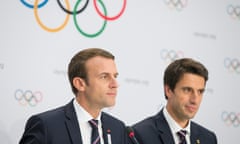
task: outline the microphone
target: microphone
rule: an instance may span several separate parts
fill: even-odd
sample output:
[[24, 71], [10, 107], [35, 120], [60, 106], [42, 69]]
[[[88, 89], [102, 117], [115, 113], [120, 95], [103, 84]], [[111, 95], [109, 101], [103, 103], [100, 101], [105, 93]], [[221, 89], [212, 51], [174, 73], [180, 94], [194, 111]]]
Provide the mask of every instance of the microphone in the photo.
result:
[[140, 144], [136, 138], [134, 132], [134, 130], [129, 126], [126, 127], [127, 133], [128, 135], [131, 140], [134, 144]]

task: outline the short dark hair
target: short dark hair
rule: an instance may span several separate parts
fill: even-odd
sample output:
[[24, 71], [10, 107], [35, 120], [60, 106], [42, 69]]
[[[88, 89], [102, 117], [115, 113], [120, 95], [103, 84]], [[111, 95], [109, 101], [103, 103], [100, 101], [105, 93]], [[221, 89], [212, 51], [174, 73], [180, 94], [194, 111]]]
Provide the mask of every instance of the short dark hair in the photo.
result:
[[[170, 64], [169, 64], [164, 73], [164, 85], [168, 85], [172, 91], [175, 89], [176, 84], [182, 77], [185, 73], [189, 73], [198, 75], [203, 77], [206, 83], [208, 79], [208, 71], [204, 65], [199, 62], [194, 60], [190, 58], [183, 58], [174, 61]], [[167, 97], [165, 93], [165, 97], [167, 100]]]
[[76, 77], [80, 77], [86, 80], [87, 83], [87, 70], [85, 64], [87, 60], [94, 57], [99, 56], [107, 58], [112, 59], [114, 60], [115, 58], [113, 54], [103, 49], [99, 48], [88, 48], [79, 52], [75, 55], [73, 57], [70, 62], [68, 66], [68, 76], [71, 86], [73, 93], [76, 95], [78, 91], [77, 90], [74, 86], [73, 83], [73, 79]]

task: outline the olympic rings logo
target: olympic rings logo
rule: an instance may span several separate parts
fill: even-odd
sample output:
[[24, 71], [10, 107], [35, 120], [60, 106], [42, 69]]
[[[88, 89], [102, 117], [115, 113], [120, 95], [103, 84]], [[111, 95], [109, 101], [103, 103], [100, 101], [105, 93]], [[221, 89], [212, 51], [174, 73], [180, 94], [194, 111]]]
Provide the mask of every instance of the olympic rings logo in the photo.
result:
[[228, 70], [233, 71], [237, 73], [240, 73], [240, 61], [237, 59], [236, 58], [232, 59], [228, 58], [225, 58], [224, 63], [224, 65]]
[[27, 104], [31, 106], [35, 106], [40, 102], [42, 101], [43, 96], [41, 92], [39, 91], [33, 92], [29, 90], [25, 91], [21, 90], [22, 89], [17, 89], [15, 92], [14, 97], [15, 95], [15, 99], [19, 102], [19, 104], [23, 105], [27, 105]]
[[175, 8], [175, 9], [180, 11], [181, 10], [187, 6], [187, 0], [164, 0], [165, 3], [171, 8]]
[[238, 6], [228, 5], [227, 8], [227, 12], [232, 18], [236, 19], [240, 19], [240, 6]]
[[232, 125], [235, 127], [238, 127], [240, 124], [240, 113], [231, 112], [227, 112], [226, 111], [222, 112], [221, 119], [222, 117], [222, 119], [225, 123], [226, 124], [229, 126]]
[[[22, 4], [29, 8], [33, 9], [36, 20], [40, 27], [45, 30], [49, 32], [57, 32], [63, 29], [67, 24], [71, 15], [73, 15], [74, 24], [78, 32], [84, 36], [87, 37], [91, 38], [99, 36], [104, 30], [108, 21], [112, 21], [117, 19], [122, 15], [126, 8], [126, 1], [128, 0], [123, 0], [123, 4], [122, 8], [118, 14], [114, 16], [109, 16], [107, 15], [107, 11], [105, 5], [102, 0], [93, 0], [93, 4], [96, 11], [99, 16], [104, 20], [102, 25], [100, 29], [95, 33], [88, 33], [82, 30], [78, 23], [77, 19], [77, 15], [84, 11], [88, 5], [89, 1], [90, 0], [86, 0], [85, 4], [83, 5], [81, 9], [78, 8], [81, 4], [82, 6], [81, 1], [83, 0], [77, 0], [77, 1], [74, 6], [72, 11], [71, 12], [70, 4], [69, 0], [64, 0], [64, 1], [66, 5], [66, 9], [64, 6], [60, 1], [61, 0], [57, 0], [57, 2], [59, 6], [66, 14], [66, 16], [64, 22], [59, 26], [55, 28], [51, 28], [43, 24], [38, 14], [38, 9], [42, 8], [44, 6], [48, 3], [48, 0], [42, 0], [42, 2], [39, 2], [39, 0], [34, 0], [34, 4], [30, 4], [24, 0], [20, 0]], [[97, 2], [98, 2], [103, 10], [103, 13], [98, 6]]]
[[161, 51], [161, 58], [166, 61], [169, 62], [171, 62], [177, 59], [185, 57], [184, 56], [184, 55], [182, 51], [177, 51], [164, 49]]

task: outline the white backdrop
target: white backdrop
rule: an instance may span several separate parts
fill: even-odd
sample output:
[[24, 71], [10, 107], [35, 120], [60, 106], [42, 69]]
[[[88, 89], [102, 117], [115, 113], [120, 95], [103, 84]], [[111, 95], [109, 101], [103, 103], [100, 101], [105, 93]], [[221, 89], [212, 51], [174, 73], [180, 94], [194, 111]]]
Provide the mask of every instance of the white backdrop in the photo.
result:
[[[1, 144], [14, 144], [18, 142], [23, 132], [26, 121], [31, 115], [51, 109], [68, 103], [73, 97], [66, 73], [68, 63], [73, 55], [80, 50], [87, 47], [98, 47], [107, 49], [115, 55], [118, 68], [120, 74], [119, 79], [120, 86], [116, 106], [105, 110], [123, 120], [128, 126], [158, 112], [165, 103], [162, 80], [164, 68], [174, 59], [182, 57], [191, 57], [204, 63], [209, 70], [210, 76], [201, 107], [194, 120], [216, 132], [220, 144], [236, 143], [240, 141], [240, 111], [239, 104], [240, 98], [239, 94], [240, 74], [240, 1], [236, 0], [153, 0], [149, 1], [143, 0], [126, 0], [126, 7], [124, 7], [125, 0], [116, 0], [112, 1], [102, 0], [90, 0], [87, 6], [81, 13], [74, 15], [69, 15], [58, 5], [57, 1], [39, 0], [39, 8], [33, 8], [35, 0], [18, 0], [12, 1], [6, 0], [0, 7], [1, 24], [0, 31], [0, 91], [1, 95], [0, 108], [0, 138]], [[85, 4], [86, 0], [79, 1], [75, 0], [59, 0], [65, 9], [69, 2], [69, 10], [80, 10]], [[106, 9], [107, 17], [103, 17]]]

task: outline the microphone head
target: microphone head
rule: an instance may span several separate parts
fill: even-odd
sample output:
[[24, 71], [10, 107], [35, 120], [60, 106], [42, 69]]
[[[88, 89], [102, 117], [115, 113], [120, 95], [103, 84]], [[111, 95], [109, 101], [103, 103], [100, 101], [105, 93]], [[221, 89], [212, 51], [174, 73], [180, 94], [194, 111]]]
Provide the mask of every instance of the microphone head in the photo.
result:
[[128, 135], [130, 138], [134, 137], [134, 132], [132, 128], [133, 127], [127, 126], [126, 128]]
[[133, 144], [140, 144], [136, 138], [134, 132], [133, 128], [129, 126], [127, 126], [126, 129], [127, 132], [129, 137], [131, 140]]

